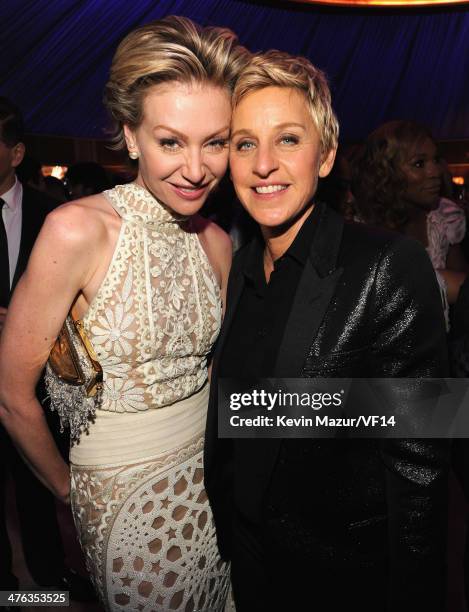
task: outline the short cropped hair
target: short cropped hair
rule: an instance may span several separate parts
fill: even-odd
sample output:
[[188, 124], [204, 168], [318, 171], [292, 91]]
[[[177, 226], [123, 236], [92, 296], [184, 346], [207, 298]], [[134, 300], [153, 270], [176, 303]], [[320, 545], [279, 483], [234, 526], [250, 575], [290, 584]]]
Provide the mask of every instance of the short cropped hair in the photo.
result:
[[115, 143], [117, 148], [125, 148], [123, 125], [127, 125], [133, 129], [139, 126], [143, 118], [143, 101], [148, 89], [155, 85], [167, 82], [192, 83], [207, 83], [227, 89], [230, 95], [240, 71], [248, 61], [250, 53], [238, 43], [236, 35], [229, 29], [217, 27], [200, 27], [188, 18], [177, 16], [169, 16], [163, 19], [152, 22], [129, 33], [120, 44], [114, 56], [104, 96], [104, 102], [114, 120], [116, 129]]
[[7, 147], [13, 147], [24, 140], [24, 124], [22, 114], [18, 107], [6, 97], [0, 97], [0, 139]]
[[366, 223], [402, 232], [410, 217], [410, 204], [402, 197], [407, 188], [406, 178], [401, 168], [411, 149], [427, 139], [433, 140], [430, 130], [425, 126], [418, 123], [406, 120], [394, 120], [381, 125], [368, 136], [354, 165], [353, 180], [353, 192], [356, 198], [356, 205], [359, 216]]
[[253, 55], [248, 65], [243, 71], [236, 83], [233, 96], [233, 106], [236, 107], [245, 96], [255, 91], [269, 87], [279, 87], [296, 89], [303, 93], [314, 124], [319, 133], [322, 151], [323, 155], [338, 146], [339, 125], [331, 104], [331, 95], [325, 74], [304, 57], [300, 56], [293, 56], [285, 52], [273, 50], [265, 53], [260, 53]]

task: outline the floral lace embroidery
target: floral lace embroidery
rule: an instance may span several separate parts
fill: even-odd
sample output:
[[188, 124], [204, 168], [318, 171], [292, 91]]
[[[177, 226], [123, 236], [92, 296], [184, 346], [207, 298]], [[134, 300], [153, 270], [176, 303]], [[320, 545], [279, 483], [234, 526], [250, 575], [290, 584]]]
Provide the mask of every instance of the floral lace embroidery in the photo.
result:
[[221, 322], [221, 304], [220, 291], [213, 272], [196, 233], [181, 227], [168, 211], [143, 188], [135, 184], [118, 186], [104, 193], [122, 218], [122, 228], [109, 270], [83, 321], [86, 330], [95, 349], [104, 374], [104, 388], [101, 409], [118, 412], [134, 412], [167, 405], [189, 396], [202, 387], [207, 377], [207, 356], [218, 334]]

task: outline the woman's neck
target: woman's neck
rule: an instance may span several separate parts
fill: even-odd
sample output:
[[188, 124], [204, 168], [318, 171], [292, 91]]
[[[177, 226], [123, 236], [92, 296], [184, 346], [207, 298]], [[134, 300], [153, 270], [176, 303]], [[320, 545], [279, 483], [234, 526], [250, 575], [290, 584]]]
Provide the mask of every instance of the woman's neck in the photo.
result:
[[291, 225], [273, 228], [264, 226], [261, 226], [261, 231], [265, 242], [264, 257], [264, 269], [267, 283], [274, 268], [274, 262], [284, 255], [295, 239], [299, 232], [303, 224], [312, 212], [314, 208], [314, 204], [304, 211]]
[[412, 207], [409, 220], [406, 224], [403, 230], [404, 234], [413, 238], [422, 243], [425, 247], [428, 245], [427, 228], [427, 219], [428, 211], [416, 207]]

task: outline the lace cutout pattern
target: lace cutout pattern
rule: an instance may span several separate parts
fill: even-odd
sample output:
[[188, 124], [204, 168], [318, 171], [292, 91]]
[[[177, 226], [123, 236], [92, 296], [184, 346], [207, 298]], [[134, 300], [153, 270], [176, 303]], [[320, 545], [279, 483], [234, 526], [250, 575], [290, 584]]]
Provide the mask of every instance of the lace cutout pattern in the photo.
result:
[[218, 556], [214, 524], [203, 485], [202, 449], [203, 437], [186, 447], [157, 459], [135, 465], [97, 469], [72, 466], [72, 506], [81, 544], [85, 554], [87, 565], [102, 600], [110, 611], [166, 612], [171, 610], [187, 612], [223, 612], [229, 586], [228, 567]]
[[166, 209], [146, 190], [134, 183], [117, 187], [104, 193], [122, 218], [122, 227], [111, 265], [97, 294], [84, 318], [83, 323], [103, 369], [104, 385], [101, 409], [116, 412], [134, 412], [166, 406], [191, 395], [203, 386], [207, 377], [207, 356], [218, 334], [221, 322], [221, 299], [218, 284], [196, 233], [180, 225]]

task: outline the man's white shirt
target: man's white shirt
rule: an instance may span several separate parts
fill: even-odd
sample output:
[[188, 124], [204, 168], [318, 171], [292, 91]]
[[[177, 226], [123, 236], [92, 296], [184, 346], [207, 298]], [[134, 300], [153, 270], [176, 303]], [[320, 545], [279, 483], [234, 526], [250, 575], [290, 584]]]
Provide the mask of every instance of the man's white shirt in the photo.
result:
[[8, 242], [9, 267], [10, 277], [10, 288], [11, 288], [18, 260], [20, 247], [22, 223], [22, 206], [23, 188], [20, 182], [15, 176], [15, 184], [8, 191], [0, 196], [6, 202], [2, 209], [2, 214]]

